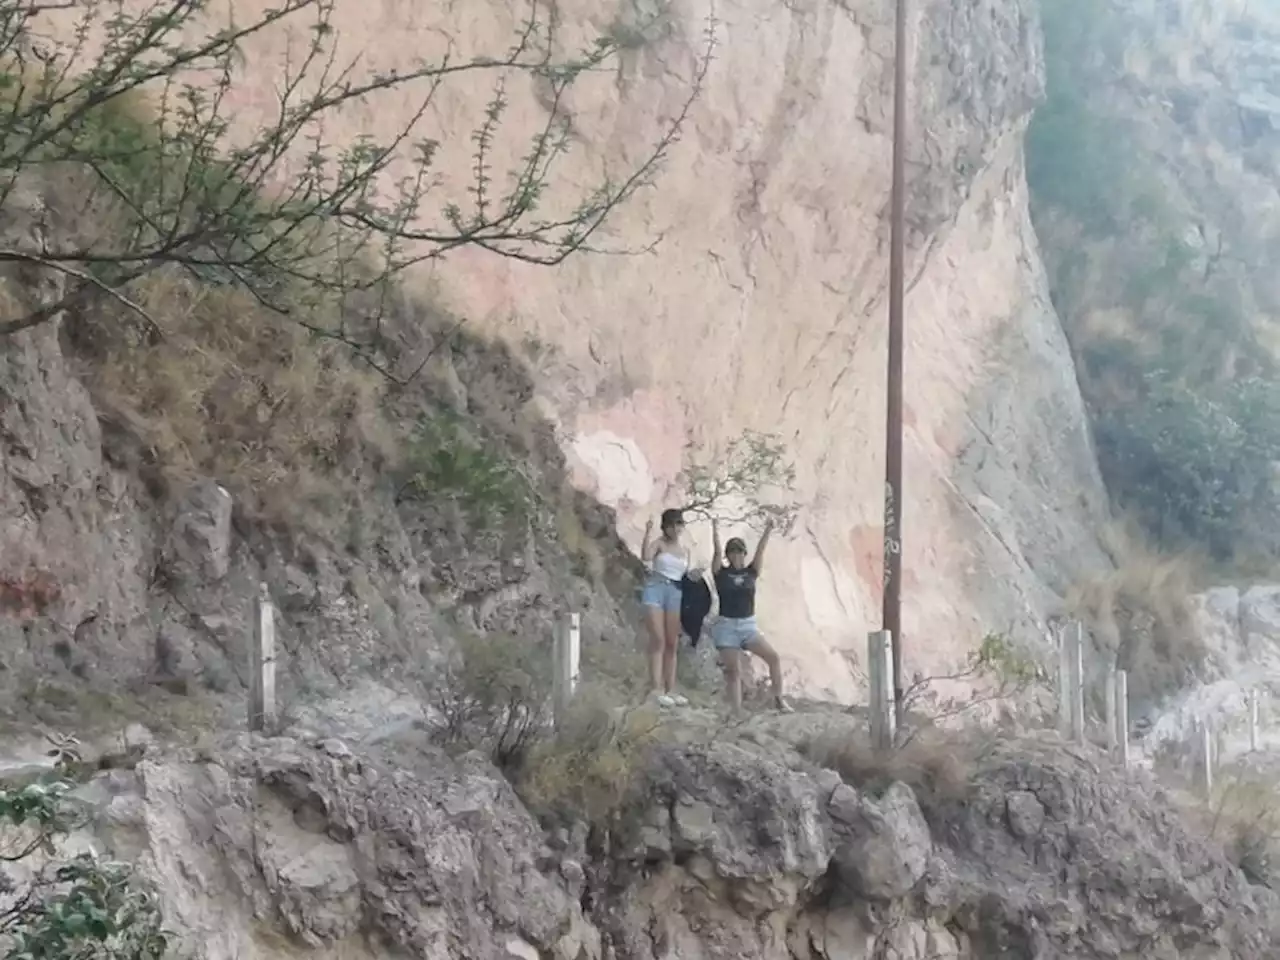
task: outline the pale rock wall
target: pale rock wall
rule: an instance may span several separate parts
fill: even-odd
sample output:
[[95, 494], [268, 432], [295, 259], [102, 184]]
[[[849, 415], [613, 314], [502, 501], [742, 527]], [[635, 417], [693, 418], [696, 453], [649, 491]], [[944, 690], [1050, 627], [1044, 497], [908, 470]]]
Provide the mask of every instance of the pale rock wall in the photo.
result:
[[[892, 35], [888, 2], [681, 0], [661, 9], [665, 27], [652, 41], [624, 52], [616, 73], [587, 79], [569, 101], [575, 135], [573, 151], [557, 173], [563, 184], [590, 184], [593, 173], [636, 162], [685, 96], [711, 16], [718, 45], [702, 95], [655, 188], [642, 191], [609, 223], [604, 243], [637, 248], [661, 234], [657, 250], [641, 255], [578, 257], [553, 270], [521, 265], [477, 251], [458, 252], [434, 267], [427, 288], [476, 328], [528, 345], [580, 483], [620, 510], [625, 536], [637, 545], [645, 519], [673, 502], [687, 446], [714, 451], [747, 428], [779, 433], [799, 466], [795, 494], [806, 508], [792, 536], [776, 545], [762, 589], [761, 620], [794, 674], [815, 694], [854, 697], [865, 632], [879, 623]], [[940, 1], [912, 5], [907, 338], [904, 628], [909, 637], [908, 667], [928, 670], [954, 662], [989, 629], [1039, 635], [1044, 614], [1077, 574], [1105, 562], [1092, 536], [1106, 511], [1069, 355], [1050, 305], [1028, 216], [1021, 150], [1024, 128], [1041, 92], [1039, 34], [1029, 1], [979, 0], [962, 8]], [[341, 42], [370, 68], [404, 67], [441, 49], [444, 26], [462, 53], [505, 50], [516, 20], [508, 4], [479, 3], [435, 9], [396, 0], [338, 0]], [[441, 141], [439, 203], [463, 186], [470, 140], [492, 87], [470, 80], [445, 86], [429, 116]], [[290, 40], [279, 33], [260, 37], [247, 60], [248, 79], [228, 100], [242, 126], [265, 115]], [[414, 98], [406, 93], [334, 119], [325, 132], [339, 142], [361, 131], [385, 135], [407, 116]], [[556, 4], [562, 38], [596, 36], [628, 10], [569, 0]], [[508, 89], [510, 132], [528, 132], [543, 117], [534, 92], [518, 83]], [[242, 0], [236, 16], [249, 17], [265, 0]]]

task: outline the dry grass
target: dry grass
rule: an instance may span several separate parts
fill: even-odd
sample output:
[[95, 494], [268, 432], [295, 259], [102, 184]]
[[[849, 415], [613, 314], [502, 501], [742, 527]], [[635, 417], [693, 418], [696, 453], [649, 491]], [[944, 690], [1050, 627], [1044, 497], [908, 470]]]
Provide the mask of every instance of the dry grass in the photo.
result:
[[118, 307], [95, 313], [91, 328], [79, 340], [83, 377], [103, 418], [137, 440], [138, 467], [149, 468], [169, 483], [184, 483], [199, 475], [211, 476], [230, 490], [244, 506], [266, 518], [299, 522], [333, 508], [351, 493], [356, 463], [363, 459], [395, 461], [400, 433], [383, 411], [385, 379], [373, 370], [360, 367], [343, 345], [316, 339], [232, 289], [199, 285], [187, 277], [168, 272], [149, 276], [137, 289], [137, 299], [163, 326], [159, 338]]
[[20, 685], [0, 708], [0, 736], [28, 736], [48, 730], [106, 731], [120, 729], [132, 722], [144, 723], [161, 737], [189, 735], [191, 731], [215, 729], [224, 722], [215, 701], [171, 693], [156, 686], [120, 691], [93, 688], [70, 680], [39, 678]]
[[1280, 853], [1280, 784], [1261, 772], [1239, 765], [1219, 770], [1212, 795], [1207, 800], [1181, 793], [1181, 806], [1190, 823], [1212, 841], [1222, 845], [1229, 860], [1244, 872], [1250, 881], [1271, 887], [1280, 885], [1280, 877], [1274, 870], [1280, 863], [1275, 859]]
[[1171, 556], [1150, 545], [1132, 521], [1111, 525], [1100, 537], [1115, 566], [1114, 571], [1080, 583], [1070, 592], [1067, 602], [1070, 613], [1084, 621], [1101, 646], [1117, 654], [1119, 666], [1129, 671], [1131, 696], [1140, 702], [1181, 686], [1204, 659], [1206, 651], [1195, 625], [1189, 598], [1195, 591], [1203, 559], [1189, 552]]
[[556, 528], [560, 543], [574, 565], [576, 572], [595, 585], [603, 583], [606, 571], [606, 562], [600, 546], [587, 532], [577, 509], [575, 491], [566, 480], [562, 485], [556, 509]]
[[596, 825], [607, 825], [622, 808], [640, 778], [651, 750], [663, 741], [663, 717], [650, 707], [617, 707], [616, 690], [609, 685], [587, 685], [578, 693], [558, 733], [535, 749], [517, 785], [523, 799], [540, 814], [571, 819], [581, 817]]
[[897, 780], [911, 787], [926, 815], [963, 800], [969, 795], [976, 766], [994, 742], [993, 738], [973, 732], [955, 732], [929, 729], [901, 748], [885, 753], [879, 753], [871, 748], [869, 737], [822, 735], [804, 745], [801, 752], [819, 766], [835, 770], [845, 782], [861, 791], [880, 793]]

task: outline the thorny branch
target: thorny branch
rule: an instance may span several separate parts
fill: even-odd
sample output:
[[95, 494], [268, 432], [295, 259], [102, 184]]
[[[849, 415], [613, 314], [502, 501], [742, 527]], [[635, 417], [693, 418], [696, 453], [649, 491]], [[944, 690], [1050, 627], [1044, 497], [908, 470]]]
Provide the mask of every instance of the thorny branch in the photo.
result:
[[[1004, 634], [990, 633], [984, 639], [978, 649], [970, 654], [965, 663], [948, 673], [925, 677], [918, 672], [903, 693], [903, 713], [908, 716], [914, 713], [926, 713], [926, 722], [898, 730], [897, 749], [905, 747], [923, 730], [947, 719], [964, 714], [984, 704], [1010, 700], [1048, 682], [1048, 675], [1042, 666], [1032, 658], [1018, 651]], [[962, 683], [972, 686], [968, 696], [941, 696], [936, 688], [937, 684]], [[985, 684], [985, 689], [977, 689], [976, 684]]]
[[[320, 308], [372, 293], [379, 332], [386, 288], [404, 269], [469, 245], [530, 264], [555, 265], [577, 252], [602, 251], [595, 242], [611, 213], [655, 179], [703, 87], [715, 47], [712, 21], [683, 98], [645, 155], [619, 176], [608, 175], [565, 206], [554, 173], [574, 141], [564, 103], [575, 81], [605, 68], [620, 48], [608, 35], [575, 52], [564, 53], [547, 0], [529, 0], [529, 13], [505, 54], [460, 58], [447, 36], [443, 55], [402, 70], [366, 72], [339, 58], [333, 0], [286, 0], [247, 23], [212, 24], [204, 0], [154, 0], [138, 13], [124, 0], [37, 4], [0, 0], [0, 209], [21, 185], [59, 170], [77, 171], [76, 198], [97, 222], [115, 217], [123, 226], [91, 236], [61, 236], [42, 223], [32, 239], [0, 248], [0, 259], [60, 273], [69, 281], [55, 298], [23, 315], [0, 321], [0, 335], [17, 334], [105, 294], [154, 324], [129, 287], [157, 268], [179, 268], [204, 282], [241, 286], [259, 303], [313, 330], [370, 354], [378, 336], [356, 335], [343, 308], [334, 324]], [[435, 165], [442, 141], [423, 129], [441, 90], [450, 82], [482, 73], [495, 76], [494, 92], [472, 137], [474, 153], [466, 208], [444, 197], [436, 219], [428, 214], [443, 181]], [[270, 116], [253, 128], [231, 130], [232, 96], [244, 81], [245, 43], [272, 28], [306, 26], [305, 50], [287, 57]], [[542, 88], [547, 115], [509, 176], [496, 174], [499, 132], [513, 84], [522, 77]], [[383, 141], [365, 135], [341, 147], [324, 139], [323, 122], [346, 105], [375, 109], [378, 97], [393, 93], [413, 99], [408, 119]], [[43, 18], [53, 9], [76, 10], [71, 29], [54, 37]]]

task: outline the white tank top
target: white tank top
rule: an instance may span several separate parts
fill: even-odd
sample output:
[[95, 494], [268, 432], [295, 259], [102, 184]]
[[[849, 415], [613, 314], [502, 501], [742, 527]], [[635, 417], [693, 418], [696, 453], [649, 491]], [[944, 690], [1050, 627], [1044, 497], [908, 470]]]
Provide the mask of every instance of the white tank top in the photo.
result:
[[673, 581], [677, 581], [683, 578], [688, 568], [688, 560], [680, 556], [665, 552], [660, 549], [654, 557], [652, 564], [652, 572]]

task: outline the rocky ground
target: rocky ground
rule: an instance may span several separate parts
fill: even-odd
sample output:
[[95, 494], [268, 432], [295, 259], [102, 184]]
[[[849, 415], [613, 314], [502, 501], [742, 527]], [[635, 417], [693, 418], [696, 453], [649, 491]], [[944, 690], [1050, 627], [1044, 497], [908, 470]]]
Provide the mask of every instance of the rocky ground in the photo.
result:
[[659, 725], [613, 814], [590, 821], [565, 814], [535, 818], [510, 783], [478, 751], [452, 757], [434, 745], [429, 730], [407, 728], [376, 743], [352, 743], [295, 729], [278, 738], [231, 736], [181, 750], [156, 747], [135, 729], [132, 758], [90, 780], [78, 793], [92, 814], [92, 827], [76, 838], [140, 863], [163, 892], [167, 917], [193, 958], [343, 957], [512, 958], [519, 960], [739, 960], [934, 960], [938, 958], [1262, 958], [1280, 947], [1276, 895], [1247, 881], [1216, 846], [1198, 839], [1146, 774], [1124, 774], [1096, 754], [1063, 746], [1056, 738], [920, 740], [889, 762], [868, 755], [862, 721], [839, 709], [807, 707], [790, 716], [762, 712], [732, 726], [710, 710], [692, 709]]

